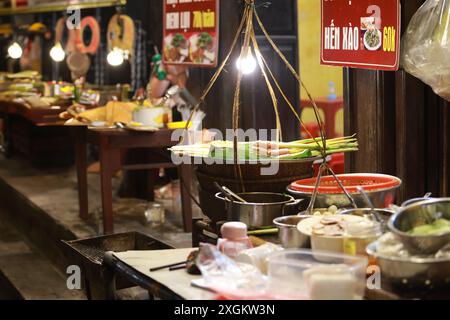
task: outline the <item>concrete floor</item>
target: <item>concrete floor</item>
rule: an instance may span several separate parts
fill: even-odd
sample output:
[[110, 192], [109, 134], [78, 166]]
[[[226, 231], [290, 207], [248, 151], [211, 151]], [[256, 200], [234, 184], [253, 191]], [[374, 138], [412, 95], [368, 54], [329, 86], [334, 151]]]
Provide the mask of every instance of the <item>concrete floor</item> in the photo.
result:
[[[55, 169], [38, 169], [33, 167], [24, 159], [17, 157], [6, 159], [0, 153], [0, 299], [85, 299], [83, 292], [68, 292], [65, 286], [64, 270], [71, 262], [66, 249], [60, 241], [94, 237], [102, 234], [102, 228], [100, 194], [100, 178], [98, 174], [88, 174], [90, 220], [84, 221], [78, 217], [78, 199], [76, 173], [75, 168]], [[169, 188], [170, 192], [156, 199], [166, 208], [166, 221], [163, 226], [153, 227], [146, 222], [145, 211], [148, 205], [147, 201], [114, 197], [115, 233], [130, 232], [140, 232], [178, 248], [191, 247], [192, 234], [183, 232], [179, 192], [179, 188]], [[125, 289], [122, 294], [126, 299], [135, 299], [143, 294], [137, 289]], [[113, 179], [114, 195], [118, 190], [121, 180], [120, 176]], [[202, 215], [200, 210], [194, 206], [194, 216]]]
[[66, 285], [66, 276], [52, 264], [50, 260], [43, 254], [21, 234], [8, 221], [0, 220], [0, 300], [19, 300], [23, 299], [28, 300], [53, 300], [57, 299], [82, 300], [87, 298], [83, 292], [78, 290], [69, 290]]
[[[0, 155], [0, 178], [44, 211], [58, 224], [69, 230], [78, 238], [86, 238], [96, 236], [101, 234], [100, 178], [98, 174], [89, 174], [88, 178], [89, 188], [89, 206], [90, 218], [87, 222], [78, 217], [78, 202], [76, 173], [75, 168], [61, 169], [52, 169], [40, 170], [32, 167], [23, 159], [16, 157], [12, 159], [6, 159]], [[179, 248], [191, 247], [191, 233], [183, 233], [181, 214], [176, 191], [175, 194], [175, 202], [170, 199], [156, 201], [163, 204], [166, 209], [166, 223], [160, 227], [153, 227], [147, 224], [144, 213], [148, 203], [142, 200], [114, 198], [115, 226], [115, 233], [131, 231], [138, 231], [155, 237]], [[115, 195], [120, 183], [120, 178], [115, 178], [113, 182]], [[202, 214], [194, 207], [194, 215]]]

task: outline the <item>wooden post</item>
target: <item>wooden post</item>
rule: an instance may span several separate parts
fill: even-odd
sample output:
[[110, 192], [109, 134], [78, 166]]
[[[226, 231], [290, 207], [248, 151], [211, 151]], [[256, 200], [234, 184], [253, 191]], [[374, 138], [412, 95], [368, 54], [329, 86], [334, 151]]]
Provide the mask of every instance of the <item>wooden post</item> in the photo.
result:
[[[435, 196], [449, 196], [450, 166], [449, 160], [450, 150], [450, 136], [448, 103], [434, 94], [427, 85], [404, 71], [392, 72], [373, 71], [353, 69], [346, 69], [344, 85], [345, 95], [345, 134], [358, 133], [360, 151], [346, 156], [346, 172], [377, 172], [397, 175], [404, 181], [399, 194], [398, 202], [414, 197], [419, 197], [429, 190]], [[412, 16], [422, 4], [421, 0], [402, 1], [402, 31], [405, 31]]]

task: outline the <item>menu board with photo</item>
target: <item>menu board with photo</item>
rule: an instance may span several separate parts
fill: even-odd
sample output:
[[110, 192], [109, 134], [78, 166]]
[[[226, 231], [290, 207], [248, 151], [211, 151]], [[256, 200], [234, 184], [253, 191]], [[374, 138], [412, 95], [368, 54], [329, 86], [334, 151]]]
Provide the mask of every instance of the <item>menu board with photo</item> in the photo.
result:
[[398, 70], [399, 66], [400, 46], [400, 0], [322, 0], [321, 55], [321, 64], [380, 70]]
[[163, 60], [165, 64], [186, 65], [204, 67], [216, 67], [218, 60], [219, 15], [219, 0], [164, 0]]

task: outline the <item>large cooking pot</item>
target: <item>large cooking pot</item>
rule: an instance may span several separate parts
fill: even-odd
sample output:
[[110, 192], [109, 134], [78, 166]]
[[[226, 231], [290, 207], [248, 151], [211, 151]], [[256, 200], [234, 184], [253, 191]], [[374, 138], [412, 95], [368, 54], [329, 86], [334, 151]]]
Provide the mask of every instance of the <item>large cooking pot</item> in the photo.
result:
[[232, 221], [241, 221], [251, 228], [257, 228], [273, 226], [273, 220], [278, 217], [292, 213], [293, 211], [298, 212], [298, 206], [302, 200], [298, 199], [297, 200], [288, 195], [273, 193], [258, 192], [248, 193], [239, 193], [238, 195], [248, 202], [247, 203], [231, 201], [226, 198], [223, 194], [219, 192], [214, 196], [225, 203], [226, 210], [228, 215], [227, 220]]
[[[199, 200], [203, 213], [214, 222], [227, 220], [227, 215], [224, 202], [216, 198], [217, 189], [215, 183], [227, 187], [235, 192], [242, 192], [240, 179], [235, 176], [235, 164], [216, 164], [208, 165], [204, 163], [197, 166], [196, 170], [196, 174], [199, 184]], [[244, 188], [243, 192], [257, 192], [286, 193], [286, 187], [294, 180], [298, 180], [308, 178], [313, 176], [313, 163], [317, 158], [292, 161], [279, 161], [279, 169], [276, 175], [272, 176], [261, 175], [262, 168], [268, 166], [263, 164], [251, 163], [241, 164]]]

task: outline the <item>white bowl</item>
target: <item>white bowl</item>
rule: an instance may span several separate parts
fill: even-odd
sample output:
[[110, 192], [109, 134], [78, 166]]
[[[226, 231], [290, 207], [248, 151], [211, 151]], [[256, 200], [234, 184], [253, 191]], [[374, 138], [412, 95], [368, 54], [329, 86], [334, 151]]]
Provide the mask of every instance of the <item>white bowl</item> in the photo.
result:
[[134, 122], [140, 123], [144, 126], [151, 127], [161, 128], [165, 125], [162, 120], [165, 112], [165, 109], [162, 107], [152, 107], [148, 108], [140, 108], [132, 112], [132, 118]]
[[[309, 218], [302, 221], [297, 225], [297, 229], [303, 234], [311, 238], [311, 247], [313, 252], [319, 251], [324, 252], [331, 252], [340, 254], [344, 253], [344, 236], [330, 236], [316, 235], [312, 233], [313, 226], [320, 222], [324, 218], [319, 216], [316, 216]], [[365, 218], [357, 216], [349, 215], [337, 215], [333, 217], [341, 217], [343, 222], [358, 222], [364, 220]]]

